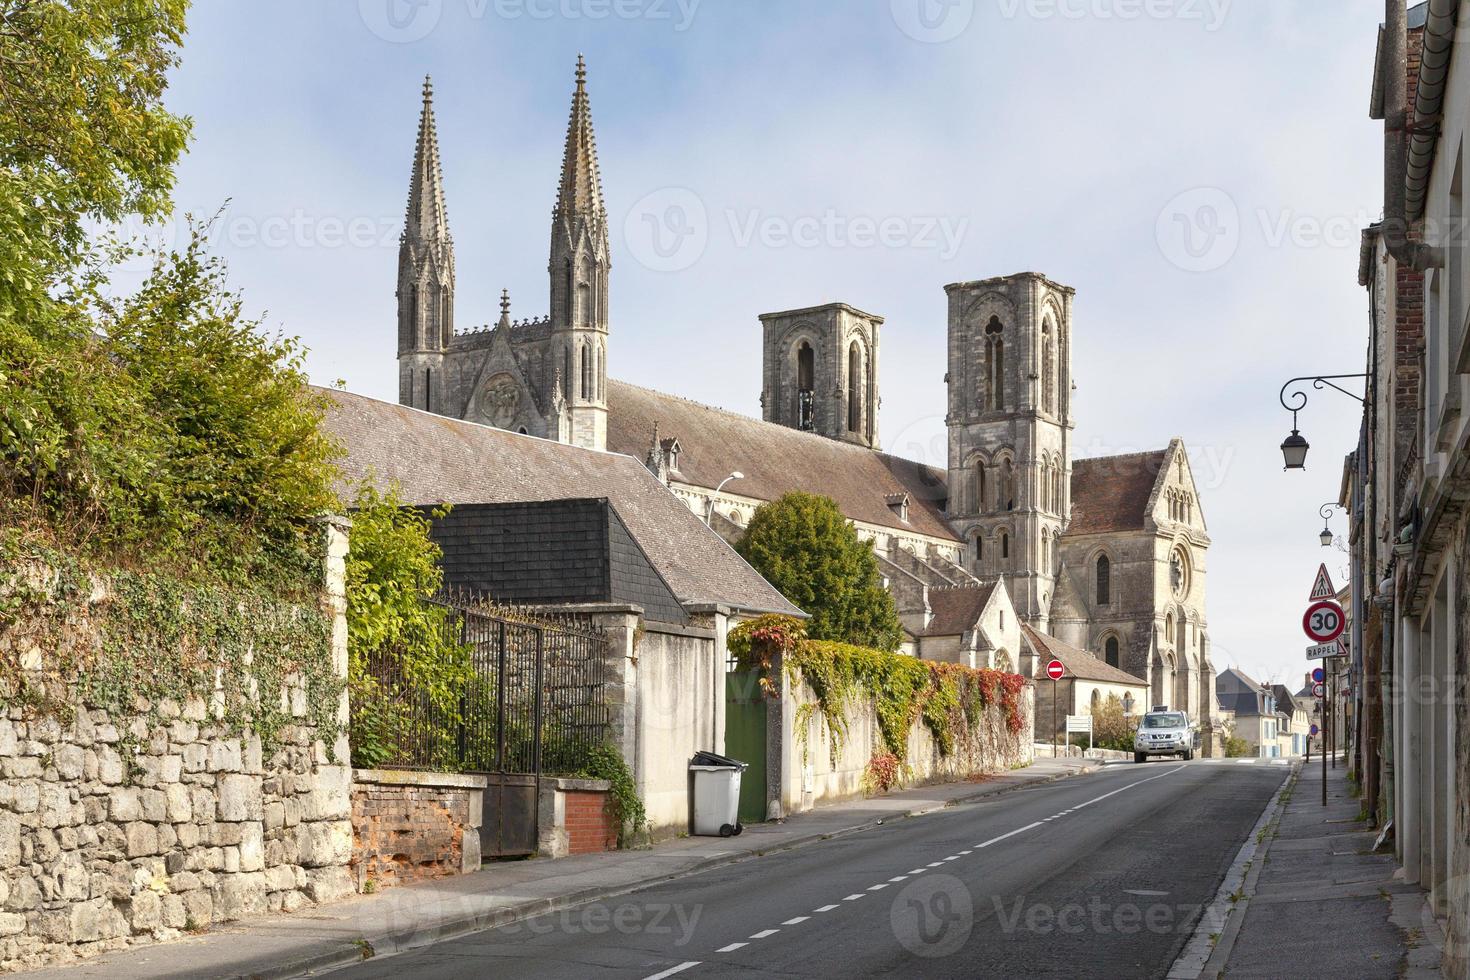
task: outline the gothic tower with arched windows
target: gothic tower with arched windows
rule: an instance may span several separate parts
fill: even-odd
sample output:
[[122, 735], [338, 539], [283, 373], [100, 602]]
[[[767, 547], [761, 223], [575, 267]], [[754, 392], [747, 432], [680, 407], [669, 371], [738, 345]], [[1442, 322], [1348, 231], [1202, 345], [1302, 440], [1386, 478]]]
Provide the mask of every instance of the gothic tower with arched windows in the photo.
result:
[[607, 225], [583, 61], [579, 56], [557, 199], [553, 214], [549, 262], [551, 349], [561, 380], [569, 426], [564, 440], [588, 448], [605, 449], [607, 426], [606, 366], [608, 331], [608, 280], [610, 257]]
[[423, 98], [404, 226], [400, 239], [397, 285], [398, 347], [401, 403], [430, 411], [443, 411], [448, 400], [444, 396], [444, 356], [453, 336], [454, 252], [448, 224], [430, 81], [426, 76], [423, 86]]
[[1018, 613], [1041, 629], [1046, 630], [1057, 569], [1057, 541], [1069, 520], [1071, 408], [1070, 326], [1074, 291], [1035, 272], [948, 285], [948, 513], [954, 531], [965, 540], [970, 571], [982, 580], [1005, 577]]
[[763, 338], [763, 389], [761, 399], [764, 420], [875, 449], [879, 448], [877, 424], [878, 391], [877, 386], [879, 329], [884, 319], [840, 302], [816, 307], [762, 314]]

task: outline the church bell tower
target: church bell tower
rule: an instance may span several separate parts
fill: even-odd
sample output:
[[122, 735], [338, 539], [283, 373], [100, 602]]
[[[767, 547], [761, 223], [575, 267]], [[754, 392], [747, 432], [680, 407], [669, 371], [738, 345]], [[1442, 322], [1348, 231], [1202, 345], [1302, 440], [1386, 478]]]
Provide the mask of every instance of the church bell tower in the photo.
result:
[[1074, 290], [1034, 272], [948, 285], [948, 452], [949, 518], [954, 529], [966, 541], [969, 569], [980, 579], [1005, 578], [1019, 615], [1045, 631], [1057, 573], [1057, 539], [1070, 520], [1071, 431], [1072, 427], [1070, 338]]

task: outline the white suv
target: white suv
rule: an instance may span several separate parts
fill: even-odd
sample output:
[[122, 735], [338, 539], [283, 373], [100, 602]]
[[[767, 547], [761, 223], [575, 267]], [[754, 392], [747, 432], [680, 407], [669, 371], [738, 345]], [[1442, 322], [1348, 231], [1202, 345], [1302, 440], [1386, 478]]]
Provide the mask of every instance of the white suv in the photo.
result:
[[1164, 708], [1158, 708], [1145, 714], [1135, 735], [1134, 751], [1136, 763], [1143, 763], [1152, 755], [1173, 755], [1187, 761], [1192, 760], [1199, 741], [1198, 731], [1192, 726], [1186, 713], [1179, 711], [1170, 711]]

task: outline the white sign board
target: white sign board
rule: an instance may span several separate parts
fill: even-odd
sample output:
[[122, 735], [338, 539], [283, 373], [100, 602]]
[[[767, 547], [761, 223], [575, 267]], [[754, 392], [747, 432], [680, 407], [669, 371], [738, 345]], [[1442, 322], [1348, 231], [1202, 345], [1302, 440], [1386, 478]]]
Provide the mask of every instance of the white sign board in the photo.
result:
[[1335, 640], [1334, 642], [1313, 645], [1306, 648], [1306, 659], [1320, 659], [1341, 656], [1340, 646]]
[[1090, 734], [1093, 730], [1092, 719], [1091, 715], [1068, 715], [1066, 718], [1066, 730], [1068, 734], [1079, 733], [1086, 733]]

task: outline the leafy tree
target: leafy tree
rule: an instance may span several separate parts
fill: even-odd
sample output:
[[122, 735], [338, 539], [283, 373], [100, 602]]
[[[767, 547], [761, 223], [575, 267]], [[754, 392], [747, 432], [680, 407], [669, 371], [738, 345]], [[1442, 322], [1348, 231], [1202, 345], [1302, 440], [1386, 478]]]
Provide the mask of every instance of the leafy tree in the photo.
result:
[[[383, 493], [367, 482], [358, 487], [351, 510], [352, 526], [346, 572], [350, 696], [353, 706], [350, 732], [355, 764], [373, 766], [388, 761], [408, 762], [400, 756], [415, 749], [431, 758], [416, 761], [448, 763], [460, 714], [462, 696], [473, 676], [467, 647], [460, 642], [449, 608], [427, 602], [442, 587], [441, 549], [431, 541], [427, 516], [405, 506], [395, 487]], [[429, 708], [437, 724], [427, 733], [402, 724], [413, 707]], [[423, 740], [415, 746], [403, 741], [407, 736]]]
[[191, 123], [168, 112], [162, 104], [168, 71], [177, 65], [188, 0], [0, 0], [0, 322], [31, 321], [49, 303], [48, 288], [88, 255], [87, 221], [116, 222], [135, 215], [146, 221], [168, 214], [175, 164], [185, 147]]
[[901, 641], [901, 628], [892, 597], [883, 586], [871, 542], [861, 540], [831, 498], [794, 491], [758, 508], [736, 550], [789, 600], [812, 616], [806, 630], [812, 639], [831, 640], [892, 651]]
[[1125, 715], [1122, 702], [1116, 694], [1109, 694], [1092, 713], [1094, 744], [1100, 748], [1131, 752], [1134, 748], [1134, 737], [1138, 722], [1136, 718], [1130, 719]]

